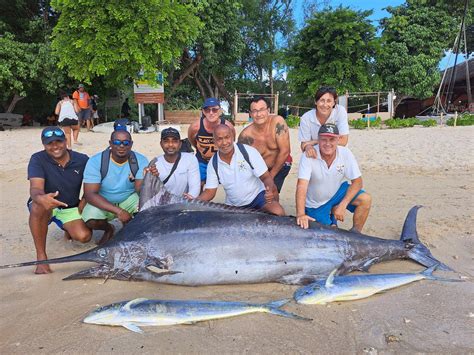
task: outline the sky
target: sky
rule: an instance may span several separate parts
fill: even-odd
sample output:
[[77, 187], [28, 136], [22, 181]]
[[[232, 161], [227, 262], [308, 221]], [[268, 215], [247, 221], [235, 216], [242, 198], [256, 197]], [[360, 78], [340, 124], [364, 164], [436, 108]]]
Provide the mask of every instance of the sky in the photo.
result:
[[[369, 18], [375, 26], [378, 26], [378, 21], [385, 17], [389, 16], [388, 12], [383, 9], [389, 6], [398, 6], [406, 2], [403, 0], [329, 0], [329, 5], [334, 8], [339, 7], [337, 6], [349, 7], [355, 10], [373, 10], [373, 14]], [[295, 15], [298, 27], [301, 28], [304, 24], [304, 6], [305, 0], [295, 0]], [[440, 70], [444, 70], [445, 68], [454, 65], [454, 54], [450, 59], [449, 53], [446, 53], [444, 58], [440, 62], [439, 66]], [[466, 59], [461, 54], [458, 58], [458, 64]], [[324, 0], [320, 0], [321, 3], [324, 3]]]

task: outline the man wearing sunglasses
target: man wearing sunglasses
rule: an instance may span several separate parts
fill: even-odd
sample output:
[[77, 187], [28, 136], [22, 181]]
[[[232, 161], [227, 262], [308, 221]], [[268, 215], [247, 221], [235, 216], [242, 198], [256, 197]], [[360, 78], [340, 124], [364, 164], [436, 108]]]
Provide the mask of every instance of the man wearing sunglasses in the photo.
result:
[[271, 115], [268, 102], [263, 96], [257, 96], [251, 100], [250, 107], [250, 115], [253, 119], [252, 123], [243, 130], [239, 136], [239, 142], [253, 147], [257, 149], [263, 158], [268, 168], [269, 173], [278, 189], [278, 192], [281, 192], [282, 185], [291, 168], [290, 144], [289, 129], [283, 117], [276, 115]]
[[[65, 231], [67, 237], [85, 243], [91, 239], [91, 231], [82, 220], [80, 212], [83, 206], [79, 197], [83, 178], [83, 173], [88, 159], [87, 155], [72, 151], [67, 149], [66, 137], [63, 131], [58, 127], [51, 126], [42, 130], [41, 139], [45, 150], [32, 154], [28, 167], [28, 178], [30, 182], [30, 197], [27, 204], [30, 212], [29, 223], [35, 246], [38, 260], [47, 260], [46, 247], [46, 240], [49, 224], [54, 221], [57, 226]], [[37, 265], [35, 274], [44, 274], [52, 272], [49, 265]]]
[[[111, 135], [109, 143], [109, 151], [99, 153], [91, 157], [88, 162], [84, 174], [84, 193], [87, 203], [84, 209], [82, 216], [88, 227], [94, 230], [103, 230], [104, 234], [99, 242], [99, 246], [111, 239], [114, 233], [114, 227], [108, 222], [117, 217], [124, 224], [128, 223], [137, 210], [139, 198], [138, 194], [143, 180], [143, 172], [149, 163], [146, 157], [136, 152], [132, 152], [133, 141], [129, 132], [125, 130], [115, 130]], [[103, 176], [102, 163], [107, 164], [105, 176]], [[138, 165], [134, 176], [132, 172], [132, 164]], [[103, 156], [105, 152], [109, 158], [104, 163]]]
[[201, 186], [203, 186], [206, 180], [207, 174], [207, 166], [211, 158], [217, 150], [215, 145], [213, 136], [214, 130], [219, 124], [224, 124], [230, 127], [234, 137], [235, 137], [235, 129], [231, 122], [228, 121], [221, 117], [222, 113], [219, 100], [216, 98], [207, 98], [202, 107], [202, 117], [189, 126], [188, 133], [188, 138], [191, 143], [196, 149], [196, 154], [199, 164], [201, 182]]

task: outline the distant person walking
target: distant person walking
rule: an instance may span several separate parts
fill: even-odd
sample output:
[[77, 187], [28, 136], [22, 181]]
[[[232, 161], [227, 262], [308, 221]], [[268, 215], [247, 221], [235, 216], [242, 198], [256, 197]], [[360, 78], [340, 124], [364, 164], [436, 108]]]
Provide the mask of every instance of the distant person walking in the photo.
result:
[[129, 104], [129, 100], [130, 99], [126, 98], [122, 105], [121, 110], [121, 114], [122, 118], [128, 118], [129, 120], [130, 116], [131, 108]]
[[77, 114], [80, 110], [76, 102], [72, 100], [66, 92], [62, 91], [60, 95], [61, 100], [57, 104], [55, 110], [55, 114], [59, 116], [58, 119], [58, 124], [62, 127], [64, 131], [66, 136], [67, 148], [70, 149], [72, 148], [72, 142], [78, 145], [82, 145], [78, 141], [79, 132], [80, 132], [79, 120]]
[[99, 124], [98, 105], [98, 99], [99, 99], [98, 95], [94, 95], [91, 97], [90, 104], [92, 111], [92, 115], [91, 124], [92, 128], [93, 128], [95, 124]]
[[89, 131], [91, 128], [91, 119], [92, 111], [90, 105], [90, 95], [86, 92], [83, 84], [79, 84], [77, 89], [73, 94], [73, 98], [76, 102], [80, 109], [78, 113], [79, 123], [80, 126], [84, 126], [85, 122]]

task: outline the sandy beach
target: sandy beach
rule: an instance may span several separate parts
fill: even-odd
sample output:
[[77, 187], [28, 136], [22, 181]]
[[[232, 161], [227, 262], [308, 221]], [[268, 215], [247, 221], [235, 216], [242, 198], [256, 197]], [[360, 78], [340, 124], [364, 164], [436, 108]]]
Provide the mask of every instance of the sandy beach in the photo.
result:
[[[165, 327], [146, 327], [144, 336], [121, 328], [90, 325], [80, 322], [96, 306], [139, 297], [162, 299], [200, 299], [263, 302], [291, 297], [297, 287], [277, 284], [194, 287], [182, 287], [143, 282], [105, 281], [97, 279], [62, 281], [64, 277], [88, 267], [89, 263], [52, 264], [53, 274], [34, 276], [32, 267], [0, 270], [0, 353], [129, 353], [358, 353], [474, 353], [474, 347], [474, 175], [474, 127], [417, 127], [397, 130], [351, 130], [349, 144], [361, 167], [365, 189], [373, 196], [373, 205], [364, 233], [388, 239], [399, 239], [406, 212], [414, 205], [424, 205], [418, 216], [418, 232], [421, 240], [429, 247], [436, 258], [452, 267], [457, 273], [436, 272], [447, 277], [463, 277], [467, 282], [455, 283], [423, 281], [363, 300], [319, 306], [308, 306], [291, 303], [283, 309], [314, 319], [310, 323], [265, 314], [256, 314], [189, 325]], [[0, 264], [35, 260], [34, 244], [29, 230], [26, 203], [29, 195], [26, 169], [31, 154], [42, 149], [39, 126], [1, 131], [0, 181], [1, 205]], [[82, 245], [64, 240], [62, 231], [50, 226], [47, 249], [50, 258], [73, 254], [95, 247], [93, 243]], [[294, 200], [299, 154], [296, 129], [291, 131], [292, 151], [295, 163], [284, 185], [280, 199], [288, 214], [295, 214]], [[161, 152], [158, 133], [133, 135], [134, 149], [151, 159]], [[82, 132], [80, 136], [83, 145], [73, 148], [90, 156], [105, 148], [110, 137], [106, 134]], [[423, 267], [410, 261], [394, 261], [373, 266], [370, 272], [420, 272]], [[348, 229], [351, 225], [347, 220], [340, 227]], [[220, 192], [217, 202], [224, 201]], [[188, 127], [181, 126], [183, 134]]]

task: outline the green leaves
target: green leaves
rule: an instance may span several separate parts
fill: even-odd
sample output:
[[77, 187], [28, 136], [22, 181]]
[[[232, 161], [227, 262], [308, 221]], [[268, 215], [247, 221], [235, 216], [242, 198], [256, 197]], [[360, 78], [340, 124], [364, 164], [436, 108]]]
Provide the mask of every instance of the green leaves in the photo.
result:
[[180, 56], [183, 47], [191, 43], [196, 37], [201, 26], [197, 13], [201, 7], [200, 3], [186, 3], [167, 0], [136, 0], [132, 1], [118, 0], [113, 1], [103, 0], [54, 0], [53, 5], [60, 13], [58, 24], [54, 29], [52, 46], [59, 59], [58, 65], [62, 68], [66, 68], [70, 76], [78, 80], [90, 83], [94, 77], [102, 76], [119, 85], [129, 78], [136, 78], [141, 70], [145, 72], [144, 79], [153, 81], [156, 70], [172, 63], [174, 59]]

